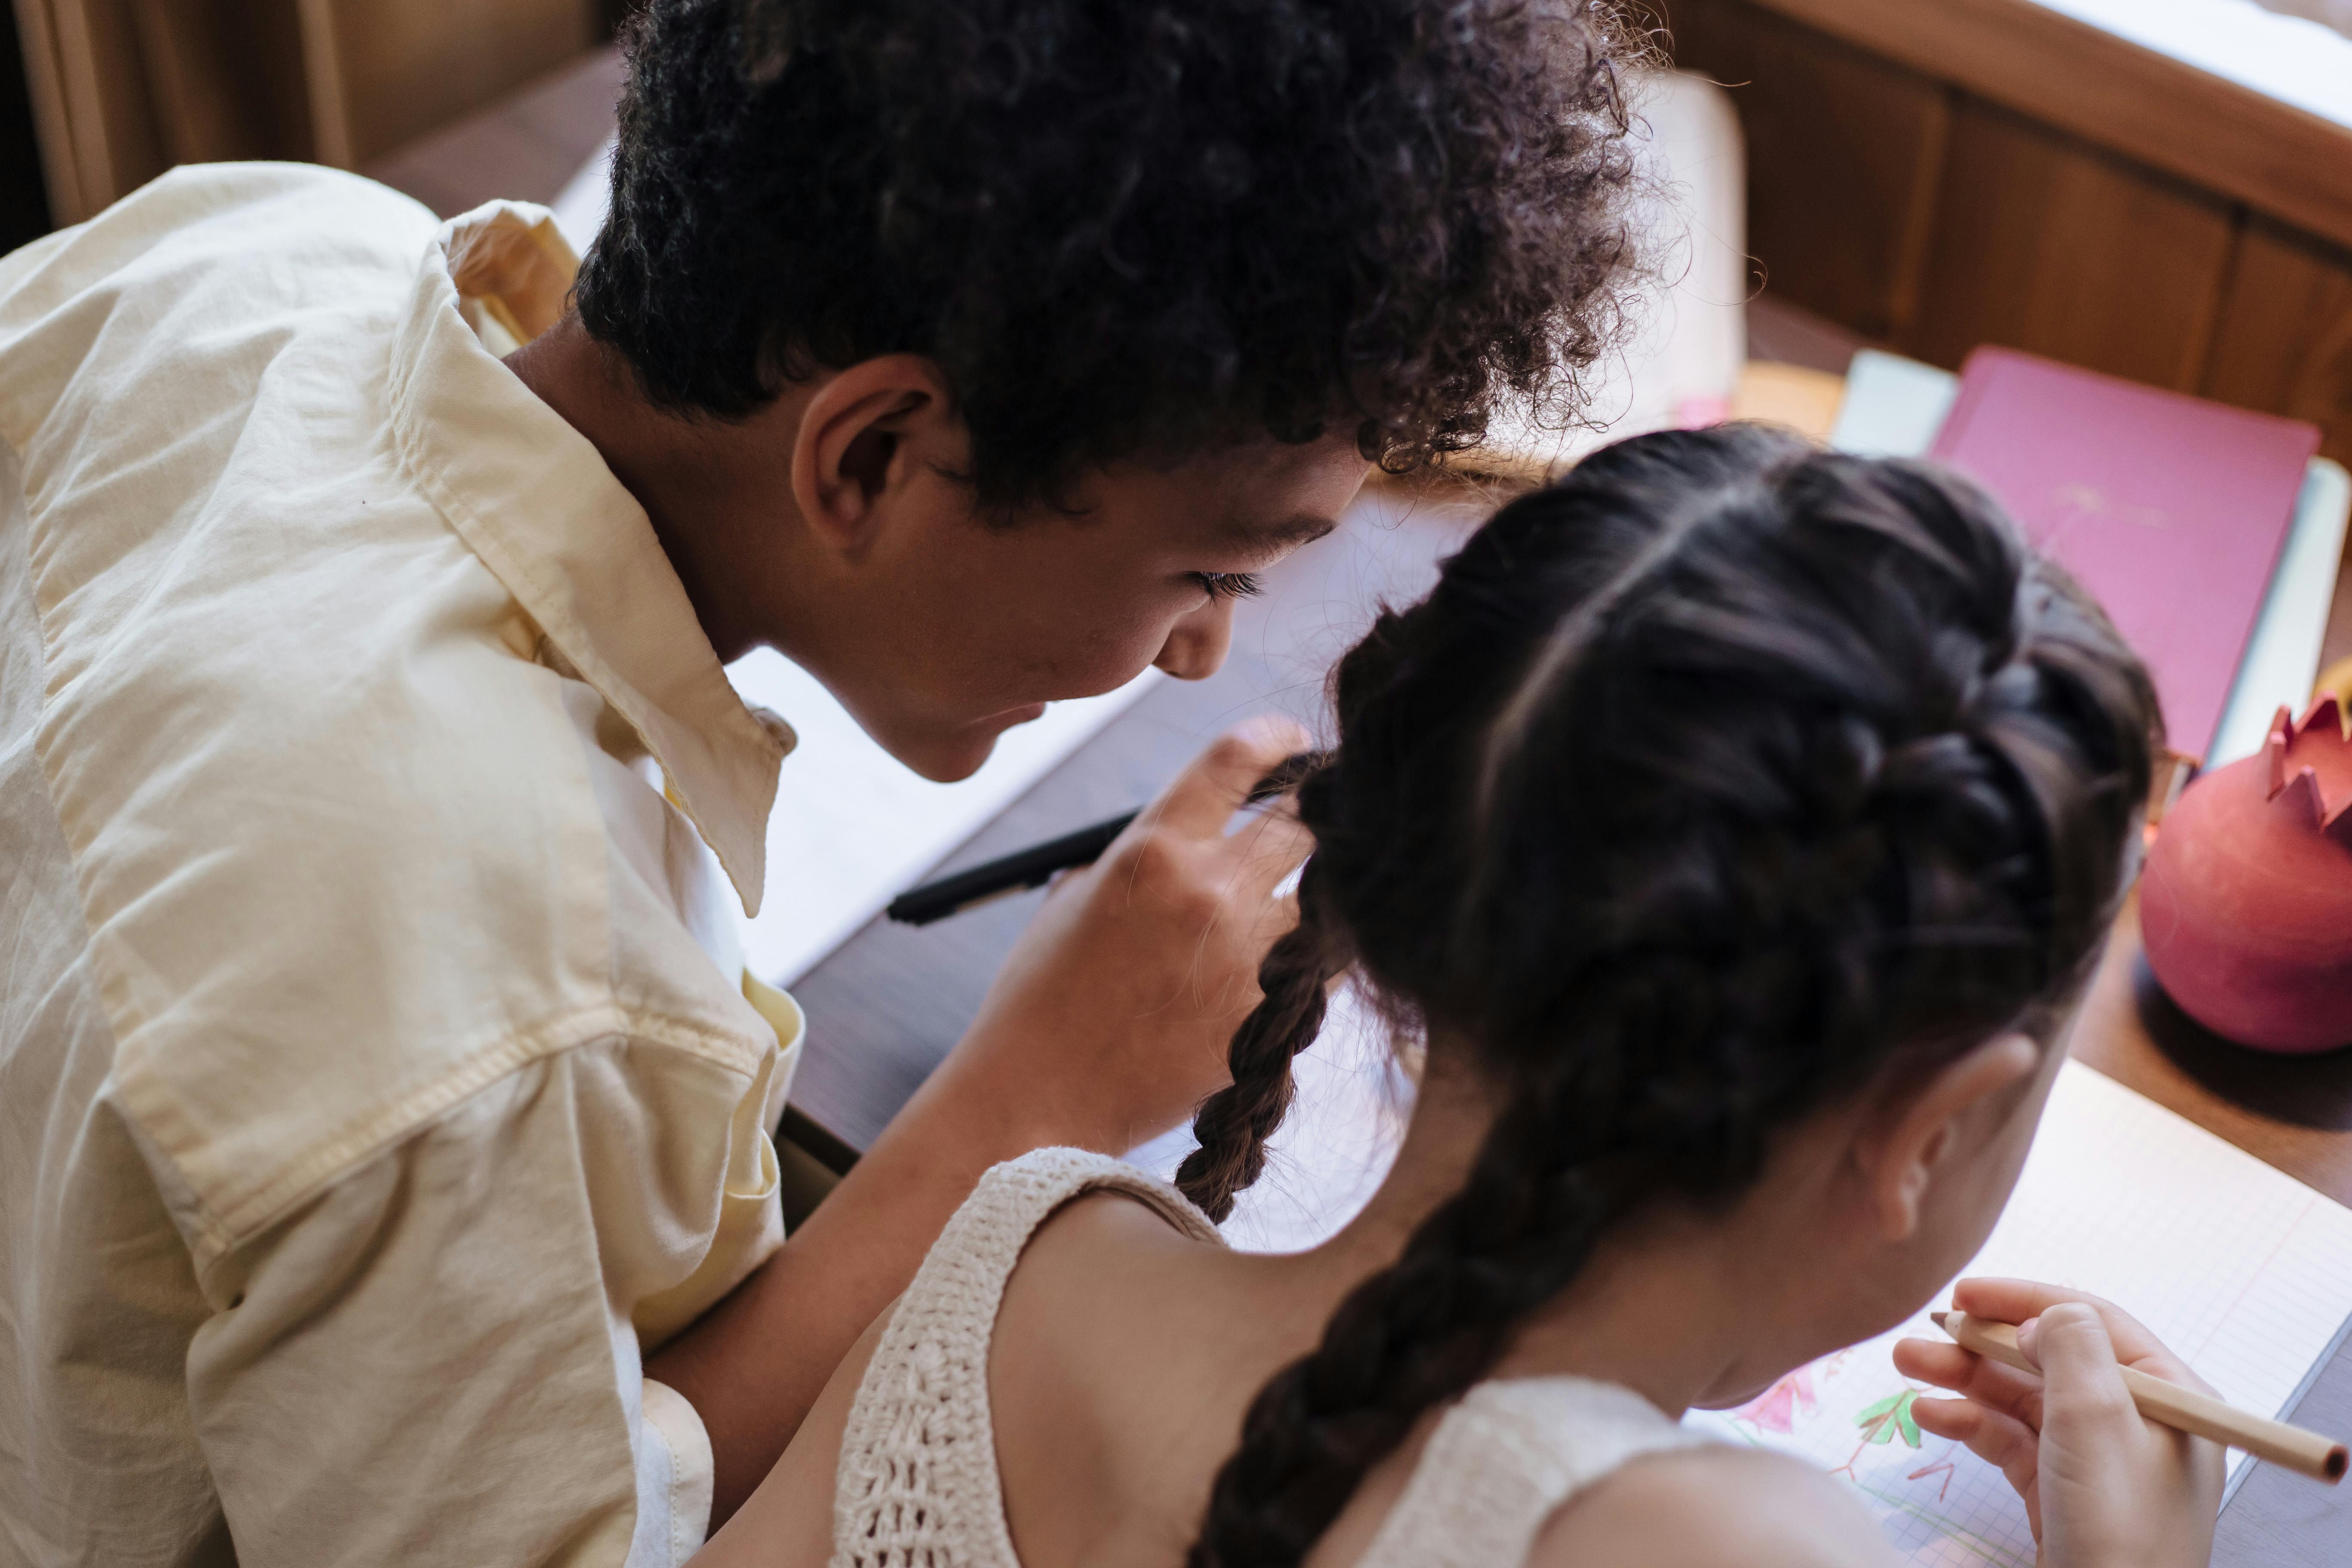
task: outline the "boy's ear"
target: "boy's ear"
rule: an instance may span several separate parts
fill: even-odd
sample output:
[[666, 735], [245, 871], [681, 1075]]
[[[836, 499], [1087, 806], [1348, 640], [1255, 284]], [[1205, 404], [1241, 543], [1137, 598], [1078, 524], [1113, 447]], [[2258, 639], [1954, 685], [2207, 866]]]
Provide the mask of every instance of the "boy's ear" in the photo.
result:
[[1990, 1130], [2001, 1095], [2033, 1077], [2041, 1066], [2042, 1047], [2026, 1035], [2011, 1032], [1994, 1037], [1920, 1079], [1890, 1089], [1853, 1145], [1881, 1234], [1889, 1241], [1906, 1240], [1917, 1231], [1926, 1195], [1969, 1131]]
[[888, 511], [890, 502], [919, 471], [937, 462], [954, 461], [960, 433], [943, 378], [931, 360], [909, 353], [872, 358], [831, 374], [818, 384], [806, 403], [794, 440], [791, 470], [792, 497], [802, 516], [823, 542], [852, 559], [866, 551]]

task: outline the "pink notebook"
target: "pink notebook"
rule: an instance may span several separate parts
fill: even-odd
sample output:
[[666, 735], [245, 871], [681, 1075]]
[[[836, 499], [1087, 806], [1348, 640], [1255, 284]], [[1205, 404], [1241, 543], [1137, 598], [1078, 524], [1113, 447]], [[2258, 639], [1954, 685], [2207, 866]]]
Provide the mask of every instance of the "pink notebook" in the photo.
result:
[[2201, 756], [2212, 742], [2245, 645], [2261, 610], [2320, 431], [2308, 425], [2213, 404], [2003, 349], [1987, 347], [1972, 353], [1963, 369], [1961, 392], [1929, 455], [1976, 478], [2007, 506], [2036, 544], [2068, 567], [2104, 606], [2153, 673], [2173, 750]]

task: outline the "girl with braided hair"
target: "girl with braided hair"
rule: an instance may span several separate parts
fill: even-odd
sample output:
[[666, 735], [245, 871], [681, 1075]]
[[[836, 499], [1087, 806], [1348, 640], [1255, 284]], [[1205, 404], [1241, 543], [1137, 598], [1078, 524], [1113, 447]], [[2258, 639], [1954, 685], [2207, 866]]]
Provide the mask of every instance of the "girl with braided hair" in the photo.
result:
[[[1966, 481], [1925, 465], [1838, 457], [1756, 426], [1627, 441], [1502, 510], [1453, 559], [1425, 602], [1385, 615], [1335, 674], [1339, 745], [1296, 796], [1315, 847], [1298, 888], [1299, 923], [1265, 959], [1262, 1003], [1232, 1044], [1233, 1084], [1202, 1105], [1178, 1193], [1099, 1157], [1046, 1150], [992, 1171], [944, 1233], [909, 1292], [869, 1331], [757, 1498], [709, 1550], [754, 1563], [1044, 1568], [1116, 1563], [1234, 1568], [1890, 1563], [1893, 1551], [1832, 1481], [1780, 1456], [1694, 1444], [1673, 1417], [1748, 1400], [1794, 1366], [1901, 1322], [1976, 1252], [2011, 1188], [2062, 1055], [2063, 1027], [2132, 871], [2157, 714], [2147, 677], [2099, 612]], [[2020, 1488], [2052, 1568], [2204, 1564], [2222, 1474], [2218, 1449], [2142, 1421], [2122, 1388], [2119, 1363], [2194, 1384], [2194, 1375], [2113, 1307], [2022, 1281], [1967, 1281], [1960, 1305], [2026, 1327], [2042, 1380], [1907, 1342], [1904, 1370], [1961, 1396], [1917, 1402], [1917, 1422], [1993, 1459]], [[1211, 1228], [1257, 1173], [1330, 985], [1346, 975], [1381, 1002], [1420, 1078], [1412, 1123], [1394, 1168], [1367, 1210], [1324, 1247], [1291, 1257], [1234, 1255]]]

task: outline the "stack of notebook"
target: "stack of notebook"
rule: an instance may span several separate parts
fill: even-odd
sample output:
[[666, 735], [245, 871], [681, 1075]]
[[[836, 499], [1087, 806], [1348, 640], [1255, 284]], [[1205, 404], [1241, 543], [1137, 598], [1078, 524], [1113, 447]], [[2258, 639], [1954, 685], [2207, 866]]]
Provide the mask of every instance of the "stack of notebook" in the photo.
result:
[[1864, 455], [1929, 455], [1978, 479], [2012, 511], [2037, 544], [2065, 564], [2101, 602], [2154, 675], [2174, 751], [2213, 766], [2258, 751], [2278, 706], [2302, 708], [2315, 677], [2352, 507], [2352, 475], [2315, 455], [2321, 437], [2315, 426], [2172, 394], [2007, 350], [1986, 348], [1972, 355], [1958, 376], [1874, 351], [1856, 356], [1832, 445]]

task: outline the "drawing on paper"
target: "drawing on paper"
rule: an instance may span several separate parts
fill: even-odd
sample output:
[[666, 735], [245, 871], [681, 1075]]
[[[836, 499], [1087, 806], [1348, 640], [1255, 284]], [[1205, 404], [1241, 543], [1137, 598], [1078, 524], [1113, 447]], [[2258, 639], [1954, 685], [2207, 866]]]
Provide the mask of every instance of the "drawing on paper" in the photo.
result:
[[1885, 1445], [1899, 1432], [1905, 1443], [1914, 1448], [1921, 1447], [1922, 1438], [1912, 1408], [1922, 1390], [1906, 1388], [1873, 1403], [1857, 1415], [1855, 1424], [1864, 1429], [1864, 1444]]
[[[2063, 1068], [2043, 1124], [2009, 1209], [1969, 1272], [2038, 1279], [2101, 1293], [2131, 1310], [2236, 1403], [2269, 1414], [2287, 1408], [2352, 1312], [2352, 1213], [2086, 1068]], [[1891, 1362], [1897, 1337], [1942, 1338], [1922, 1315], [1875, 1339], [1792, 1371], [1737, 1408], [1691, 1414], [1689, 1425], [1720, 1440], [1780, 1451], [1838, 1476], [1914, 1568], [2034, 1568], [2036, 1548], [2021, 1502], [2000, 1472], [1959, 1445], [1932, 1436], [1917, 1425], [1916, 1401], [1937, 1393], [1904, 1378]]]
[[[1958, 1445], [1933, 1438], [1919, 1426], [1914, 1406], [1935, 1391], [1902, 1379], [1890, 1363], [1890, 1336], [1796, 1369], [1738, 1408], [1691, 1418], [1710, 1435], [1790, 1453], [1850, 1483], [1895, 1545], [1921, 1568], [2032, 1568], [2036, 1551], [2023, 1512], [2003, 1477]], [[1928, 1333], [1925, 1321], [1906, 1325], [1906, 1331]]]
[[1801, 1367], [1778, 1380], [1761, 1396], [1730, 1413], [1733, 1418], [1748, 1421], [1762, 1431], [1791, 1436], [1800, 1404], [1806, 1412], [1813, 1411], [1818, 1402], [1812, 1386], [1811, 1365]]
[[1959, 1444], [1954, 1443], [1946, 1449], [1945, 1457], [1939, 1461], [1909, 1472], [1906, 1479], [1916, 1481], [1932, 1475], [1941, 1474], [1945, 1478], [1937, 1491], [1937, 1501], [1941, 1503], [1948, 1500], [1948, 1494], [1951, 1478], [1958, 1473], [1954, 1458], [1959, 1449]]

